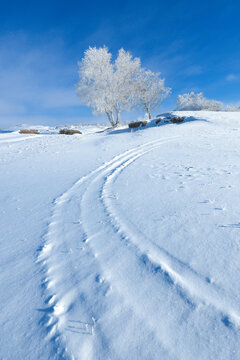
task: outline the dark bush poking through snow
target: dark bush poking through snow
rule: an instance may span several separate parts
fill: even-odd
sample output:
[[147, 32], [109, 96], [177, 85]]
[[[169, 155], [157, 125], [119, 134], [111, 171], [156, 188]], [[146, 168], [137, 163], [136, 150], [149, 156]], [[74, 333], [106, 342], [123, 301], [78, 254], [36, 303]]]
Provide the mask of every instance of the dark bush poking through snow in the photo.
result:
[[60, 129], [59, 134], [69, 135], [78, 134], [82, 134], [82, 132], [78, 130], [70, 129]]
[[18, 132], [21, 134], [39, 134], [39, 131], [36, 129], [22, 129]]
[[131, 123], [128, 125], [130, 129], [135, 128], [137, 128], [141, 126], [143, 127], [146, 126], [147, 122], [148, 121], [137, 121], [132, 123]]
[[174, 117], [172, 118], [171, 119], [172, 123], [179, 123], [183, 122], [185, 118], [183, 117]]

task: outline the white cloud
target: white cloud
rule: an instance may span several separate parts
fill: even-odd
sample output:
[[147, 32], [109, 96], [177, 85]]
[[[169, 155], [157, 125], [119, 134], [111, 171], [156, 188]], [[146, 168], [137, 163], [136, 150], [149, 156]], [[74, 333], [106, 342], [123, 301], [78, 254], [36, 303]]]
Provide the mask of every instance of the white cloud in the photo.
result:
[[79, 113], [82, 108], [80, 102], [77, 97], [74, 85], [77, 81], [77, 64], [66, 59], [64, 49], [64, 45], [61, 41], [53, 40], [43, 41], [43, 39], [36, 41], [33, 47], [33, 41], [28, 40], [23, 34], [17, 34], [9, 36], [0, 37], [0, 127], [16, 119], [17, 122], [22, 121], [22, 115], [29, 116], [47, 115], [48, 111], [56, 117], [60, 116], [64, 107], [70, 109], [69, 113], [74, 117], [77, 113], [70, 112], [79, 105]]
[[201, 66], [197, 65], [192, 65], [185, 69], [185, 74], [189, 76], [199, 75], [203, 73], [203, 68]]
[[228, 74], [225, 79], [225, 80], [230, 82], [239, 80], [239, 76], [238, 76], [235, 74]]
[[39, 100], [42, 107], [47, 108], [58, 108], [72, 106], [79, 106], [80, 102], [76, 94], [74, 87], [70, 88], [57, 88], [49, 89], [42, 94], [41, 95]]
[[0, 99], [0, 115], [4, 115], [7, 116], [7, 115], [15, 113], [22, 114], [26, 113], [27, 110], [25, 106], [23, 105], [9, 102], [2, 99]]

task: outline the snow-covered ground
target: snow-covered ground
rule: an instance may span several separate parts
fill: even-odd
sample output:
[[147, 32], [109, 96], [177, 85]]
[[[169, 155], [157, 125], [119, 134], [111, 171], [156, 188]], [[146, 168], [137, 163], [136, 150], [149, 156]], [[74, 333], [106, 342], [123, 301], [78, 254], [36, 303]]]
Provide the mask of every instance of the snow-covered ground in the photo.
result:
[[83, 135], [66, 136], [52, 133], [46, 129], [39, 135], [21, 135], [16, 132], [0, 134], [0, 224], [1, 228], [0, 257], [0, 359], [17, 360], [50, 359], [123, 360], [148, 359], [215, 360], [240, 359], [240, 160], [240, 113], [180, 112], [191, 120], [180, 124], [170, 124], [131, 131], [126, 128], [98, 133], [85, 130]]
[[0, 129], [0, 136], [1, 138], [2, 134], [11, 133], [15, 135], [15, 134], [19, 132], [19, 130], [26, 129], [34, 129], [38, 130], [39, 134], [49, 135], [52, 134], [58, 134], [60, 129], [64, 129], [65, 128], [81, 130], [84, 134], [89, 134], [106, 129], [107, 125], [100, 124], [96, 125], [89, 124], [83, 125], [65, 125], [52, 127], [40, 125], [28, 125], [25, 124], [21, 125], [17, 125], [10, 128], [8, 128]]

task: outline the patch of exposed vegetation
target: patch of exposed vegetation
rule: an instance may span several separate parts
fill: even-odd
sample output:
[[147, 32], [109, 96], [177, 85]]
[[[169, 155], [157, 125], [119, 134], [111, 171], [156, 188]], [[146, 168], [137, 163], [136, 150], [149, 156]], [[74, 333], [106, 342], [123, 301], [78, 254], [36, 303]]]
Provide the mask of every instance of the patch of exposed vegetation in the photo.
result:
[[131, 129], [133, 128], [137, 128], [141, 126], [143, 127], [146, 126], [147, 122], [148, 121], [135, 121], [137, 122], [133, 122], [128, 125], [130, 129], [131, 127]]
[[172, 123], [179, 123], [183, 122], [185, 118], [183, 117], [176, 117], [178, 116], [171, 118]]
[[18, 132], [21, 134], [39, 134], [39, 131], [36, 129], [22, 129]]
[[82, 132], [78, 130], [74, 129], [60, 129], [59, 134], [69, 135], [78, 134], [82, 134]]

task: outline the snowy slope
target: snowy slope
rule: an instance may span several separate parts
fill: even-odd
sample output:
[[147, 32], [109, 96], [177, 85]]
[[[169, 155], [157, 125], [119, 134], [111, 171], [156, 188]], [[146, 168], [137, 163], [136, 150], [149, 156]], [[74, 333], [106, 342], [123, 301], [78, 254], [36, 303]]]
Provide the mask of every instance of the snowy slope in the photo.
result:
[[0, 359], [202, 359], [240, 359], [240, 353], [240, 261], [239, 236], [240, 222], [239, 185], [240, 113], [180, 112], [192, 121], [180, 124], [170, 124], [131, 131], [125, 128], [79, 136], [63, 136], [47, 134], [25, 136], [14, 133], [0, 135], [0, 199], [1, 209], [0, 224], [2, 229], [0, 258], [1, 268]]

